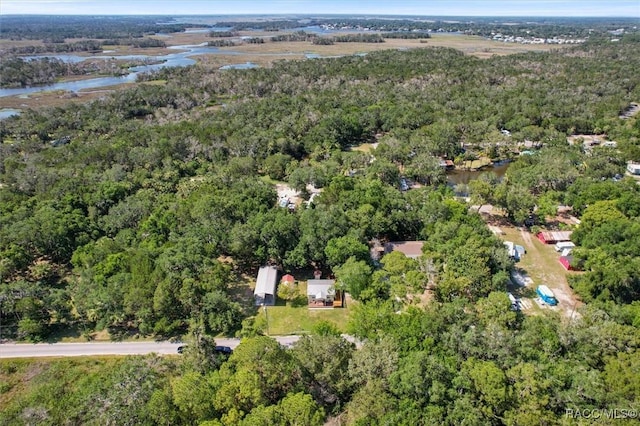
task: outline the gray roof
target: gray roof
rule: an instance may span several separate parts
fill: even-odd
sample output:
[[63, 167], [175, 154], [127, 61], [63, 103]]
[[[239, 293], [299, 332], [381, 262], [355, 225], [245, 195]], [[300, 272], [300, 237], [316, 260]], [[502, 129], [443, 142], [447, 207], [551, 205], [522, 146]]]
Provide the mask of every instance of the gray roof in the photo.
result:
[[274, 295], [276, 286], [277, 274], [277, 268], [274, 266], [262, 266], [259, 270], [256, 282], [256, 286], [254, 291], [254, 295]]
[[329, 279], [314, 279], [307, 281], [307, 296], [312, 296], [316, 297], [319, 295], [323, 295], [320, 297], [325, 297], [328, 293], [330, 289], [334, 288], [335, 280]]
[[385, 244], [385, 253], [390, 253], [393, 251], [398, 251], [403, 253], [406, 257], [413, 258], [419, 258], [422, 254], [422, 248], [424, 244], [424, 241], [393, 241]]

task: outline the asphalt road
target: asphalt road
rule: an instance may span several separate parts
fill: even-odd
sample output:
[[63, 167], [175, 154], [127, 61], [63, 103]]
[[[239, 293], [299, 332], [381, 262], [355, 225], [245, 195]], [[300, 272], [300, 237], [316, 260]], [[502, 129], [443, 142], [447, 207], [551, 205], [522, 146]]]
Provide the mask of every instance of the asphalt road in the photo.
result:
[[[110, 355], [140, 355], [152, 353], [163, 354], [177, 354], [177, 348], [186, 343], [173, 343], [165, 341], [158, 342], [102, 342], [37, 344], [13, 343], [0, 343], [0, 358], [20, 358], [62, 356], [87, 356]], [[289, 346], [298, 340], [301, 336], [273, 336], [277, 341], [285, 346]], [[216, 345], [227, 346], [233, 349], [239, 345], [241, 339], [216, 339]]]

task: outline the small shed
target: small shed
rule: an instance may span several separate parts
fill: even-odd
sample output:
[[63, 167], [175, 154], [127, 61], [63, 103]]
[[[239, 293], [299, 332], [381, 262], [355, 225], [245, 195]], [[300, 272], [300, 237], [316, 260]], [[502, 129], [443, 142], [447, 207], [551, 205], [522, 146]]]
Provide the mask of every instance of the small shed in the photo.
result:
[[566, 241], [570, 241], [570, 236], [571, 238], [572, 231], [544, 231], [546, 232], [541, 232], [537, 234], [537, 238], [544, 244], [554, 244], [560, 242]]
[[567, 256], [560, 256], [559, 261], [567, 271], [572, 271], [577, 269], [572, 265], [573, 261], [573, 257], [569, 255]]
[[254, 297], [256, 306], [269, 305], [271, 306], [275, 304], [275, 300], [277, 277], [277, 268], [274, 266], [264, 266], [259, 269], [256, 281], [256, 286], [254, 292]]
[[295, 279], [291, 274], [287, 274], [282, 277], [281, 282], [282, 283], [290, 284], [294, 284], [295, 283]]

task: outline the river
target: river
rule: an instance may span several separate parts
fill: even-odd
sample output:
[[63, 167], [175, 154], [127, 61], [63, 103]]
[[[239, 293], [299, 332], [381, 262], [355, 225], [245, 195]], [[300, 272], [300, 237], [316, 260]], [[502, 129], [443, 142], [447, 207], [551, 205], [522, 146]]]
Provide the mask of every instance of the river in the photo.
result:
[[210, 47], [203, 44], [199, 45], [192, 45], [172, 46], [168, 48], [178, 52], [157, 56], [139, 55], [112, 56], [106, 55], [80, 56], [76, 55], [47, 55], [26, 57], [27, 59], [40, 58], [55, 58], [66, 62], [75, 63], [90, 59], [125, 59], [148, 60], [154, 64], [138, 66], [129, 68], [130, 73], [124, 76], [110, 77], [101, 77], [75, 81], [61, 82], [48, 85], [20, 88], [0, 89], [0, 97], [23, 95], [45, 91], [54, 91], [58, 90], [75, 92], [85, 89], [92, 89], [132, 82], [135, 82], [139, 74], [156, 70], [165, 67], [179, 67], [192, 65], [197, 62], [191, 56], [206, 54], [215, 54], [238, 55], [238, 52], [221, 51], [215, 47]]

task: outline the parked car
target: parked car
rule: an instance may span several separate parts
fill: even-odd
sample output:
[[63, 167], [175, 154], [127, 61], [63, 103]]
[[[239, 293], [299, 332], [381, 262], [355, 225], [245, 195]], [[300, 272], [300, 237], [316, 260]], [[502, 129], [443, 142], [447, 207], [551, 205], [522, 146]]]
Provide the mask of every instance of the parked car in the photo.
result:
[[226, 346], [215, 346], [214, 351], [214, 352], [227, 355], [231, 355], [233, 352], [233, 351], [230, 347]]
[[[233, 351], [230, 347], [226, 346], [215, 346], [214, 349], [214, 353], [222, 354], [226, 355], [230, 355], [234, 352]], [[182, 354], [185, 350], [187, 347], [187, 345], [182, 345], [177, 348], [177, 353]]]

